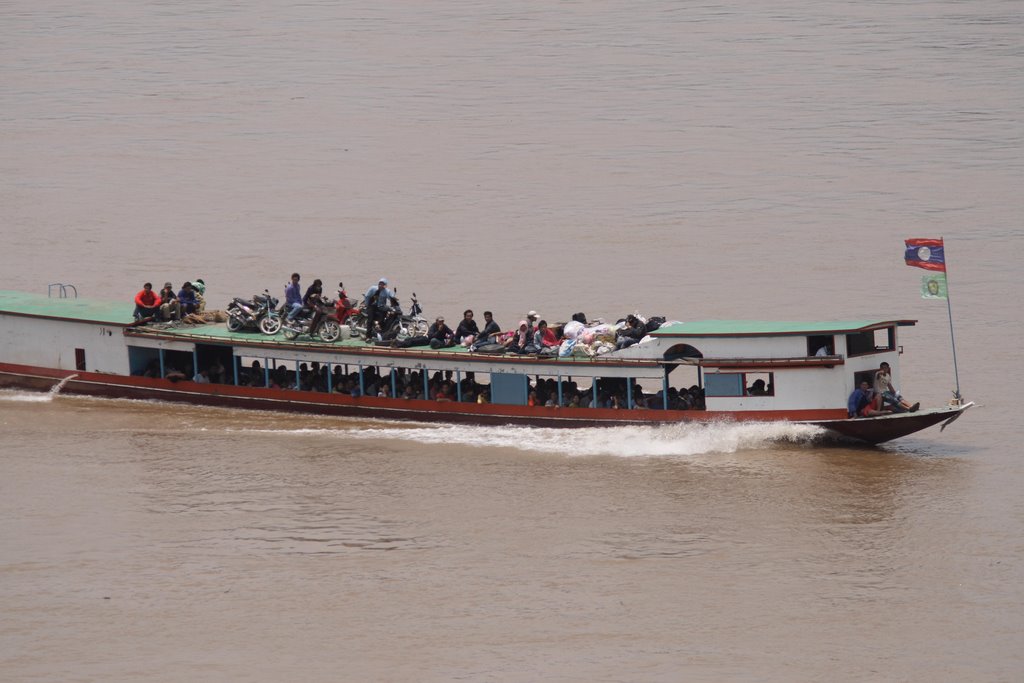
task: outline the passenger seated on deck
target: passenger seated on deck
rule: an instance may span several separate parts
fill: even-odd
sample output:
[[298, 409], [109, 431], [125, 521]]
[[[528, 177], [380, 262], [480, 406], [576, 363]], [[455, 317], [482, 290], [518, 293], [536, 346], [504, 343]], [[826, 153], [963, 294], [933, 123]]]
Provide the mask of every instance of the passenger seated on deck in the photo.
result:
[[880, 409], [888, 405], [896, 412], [915, 412], [920, 408], [920, 403], [911, 404], [903, 399], [891, 383], [891, 371], [888, 362], [882, 362], [879, 369], [875, 374], [874, 378], [875, 408]]
[[471, 309], [467, 309], [464, 313], [464, 317], [457, 327], [455, 334], [455, 338], [460, 345], [467, 346], [471, 346], [474, 342], [479, 334], [479, 328], [474, 318], [474, 314]]
[[166, 282], [164, 286], [159, 292], [159, 296], [162, 302], [160, 307], [161, 319], [165, 321], [179, 320], [181, 316], [179, 303], [171, 282]]
[[428, 330], [427, 336], [429, 340], [429, 344], [432, 349], [437, 349], [450, 347], [455, 345], [455, 333], [445, 324], [445, 320], [443, 316], [438, 316], [435, 321]]
[[178, 294], [178, 300], [181, 314], [186, 315], [194, 313], [198, 311], [198, 300], [196, 299], [194, 290], [191, 283], [186, 280]]
[[204, 280], [201, 277], [192, 281], [193, 288], [198, 305], [197, 312], [202, 313], [205, 309], [206, 305], [205, 296], [205, 291], [206, 289]]
[[533, 348], [533, 333], [526, 320], [520, 320], [516, 331], [509, 336], [503, 343], [506, 349], [510, 352], [522, 354], [531, 352], [527, 349]]
[[302, 301], [300, 283], [300, 273], [292, 273], [290, 283], [285, 285], [285, 309], [288, 320], [293, 320], [302, 308]]
[[500, 326], [494, 321], [492, 311], [484, 311], [484, 317], [485, 325], [483, 329], [477, 337], [477, 344], [494, 342], [494, 336], [500, 333]]
[[534, 337], [536, 346], [542, 351], [546, 348], [555, 347], [559, 346], [559, 342], [554, 332], [549, 328], [546, 320], [540, 320]]
[[159, 313], [161, 302], [160, 297], [152, 291], [152, 284], [147, 282], [140, 291], [136, 294], [135, 299], [136, 306], [133, 315], [136, 320], [142, 320], [148, 318], [155, 318]]
[[626, 317], [626, 325], [623, 329], [619, 330], [615, 349], [620, 350], [628, 347], [640, 341], [646, 334], [646, 329], [644, 324], [635, 316], [631, 314]]
[[876, 409], [872, 390], [869, 383], [866, 380], [861, 382], [859, 387], [852, 392], [848, 400], [848, 417], [869, 417], [890, 414], [892, 411]]

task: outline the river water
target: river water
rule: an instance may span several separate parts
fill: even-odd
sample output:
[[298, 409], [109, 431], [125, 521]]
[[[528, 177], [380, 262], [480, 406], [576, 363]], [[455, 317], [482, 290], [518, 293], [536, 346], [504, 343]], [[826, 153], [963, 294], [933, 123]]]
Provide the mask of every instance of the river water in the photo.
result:
[[1018, 291], [1024, 257], [1024, 10], [1017, 0], [862, 2], [404, 2], [12, 1], [0, 3], [0, 203], [3, 207], [0, 288], [41, 292], [52, 282], [74, 283], [83, 297], [127, 300], [144, 282], [204, 278], [212, 305], [283, 284], [293, 270], [359, 291], [384, 275], [433, 314], [489, 309], [507, 326], [533, 308], [550, 320], [641, 313], [679, 319], [918, 319], [903, 331], [902, 393], [929, 406], [946, 402], [955, 383], [946, 306], [917, 296], [922, 271], [902, 264], [903, 238], [945, 237], [961, 390], [980, 404], [955, 424], [872, 449], [823, 448], [787, 425], [571, 430], [420, 426], [0, 392], [0, 678], [12, 681], [536, 681], [1017, 681], [1024, 670], [1024, 476], [1019, 459], [1023, 430], [1017, 407], [1023, 325]]

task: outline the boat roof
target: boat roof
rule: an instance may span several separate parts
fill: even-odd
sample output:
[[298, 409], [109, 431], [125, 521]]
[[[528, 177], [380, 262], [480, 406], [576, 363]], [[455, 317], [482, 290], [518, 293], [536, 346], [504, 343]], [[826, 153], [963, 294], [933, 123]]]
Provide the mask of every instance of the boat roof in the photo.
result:
[[[679, 322], [665, 325], [651, 334], [657, 337], [733, 337], [855, 333], [892, 326], [908, 326], [916, 324], [916, 320], [894, 319], [864, 319], [841, 321], [801, 321], [710, 320]], [[134, 303], [131, 296], [123, 301], [105, 301], [82, 298], [55, 298], [40, 294], [16, 291], [0, 290], [0, 313], [127, 326], [133, 323]], [[202, 326], [201, 336], [238, 339], [222, 325], [216, 326]], [[364, 345], [353, 340], [353, 345]]]
[[894, 320], [872, 319], [841, 321], [761, 321], [739, 320], [710, 320], [679, 322], [665, 325], [650, 333], [657, 337], [731, 337], [840, 334], [861, 332], [893, 326], [911, 326], [916, 324], [916, 320], [898, 319]]
[[0, 313], [4, 313], [46, 318], [109, 324], [114, 325], [128, 325], [133, 322], [134, 302], [134, 294], [127, 297], [125, 301], [112, 302], [81, 298], [60, 298], [39, 294], [16, 291], [0, 290]]

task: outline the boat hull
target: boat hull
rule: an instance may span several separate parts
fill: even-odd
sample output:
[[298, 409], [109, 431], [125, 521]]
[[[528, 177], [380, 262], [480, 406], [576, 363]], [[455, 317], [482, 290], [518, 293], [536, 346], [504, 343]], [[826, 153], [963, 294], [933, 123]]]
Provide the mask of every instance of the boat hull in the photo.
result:
[[865, 418], [819, 421], [809, 423], [826, 429], [840, 439], [874, 445], [899, 438], [922, 430], [942, 422], [943, 427], [955, 420], [974, 404], [970, 402], [965, 404], [910, 413], [905, 413]]
[[718, 411], [632, 410], [519, 406], [349, 396], [344, 394], [234, 386], [100, 373], [78, 372], [0, 363], [0, 387], [48, 391], [59, 385], [62, 393], [124, 399], [165, 401], [233, 408], [283, 411], [336, 416], [487, 425], [516, 425], [550, 427], [580, 427], [725, 422], [795, 422], [823, 427], [831, 434], [845, 439], [875, 444], [905, 435], [959, 415], [950, 410], [924, 411], [912, 415], [849, 420], [836, 410], [764, 411], [736, 413]]

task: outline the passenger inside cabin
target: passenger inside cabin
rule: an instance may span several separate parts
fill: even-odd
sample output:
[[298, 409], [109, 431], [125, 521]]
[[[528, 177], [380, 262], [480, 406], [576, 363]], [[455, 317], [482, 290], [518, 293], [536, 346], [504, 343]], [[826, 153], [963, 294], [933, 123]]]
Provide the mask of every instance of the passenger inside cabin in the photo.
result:
[[762, 379], [756, 379], [748, 389], [748, 396], [765, 396], [769, 394], [767, 390], [765, 381]]

